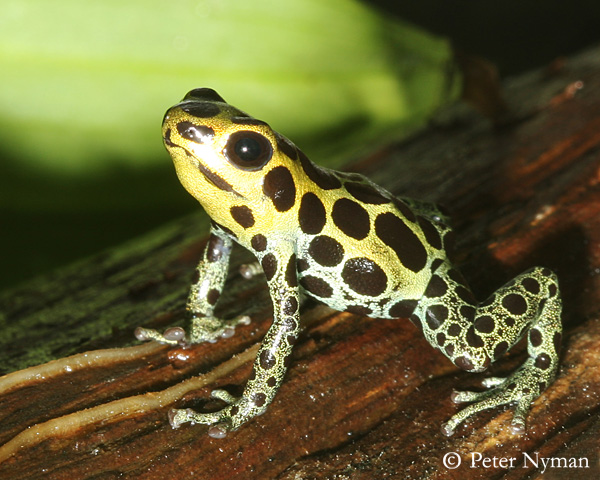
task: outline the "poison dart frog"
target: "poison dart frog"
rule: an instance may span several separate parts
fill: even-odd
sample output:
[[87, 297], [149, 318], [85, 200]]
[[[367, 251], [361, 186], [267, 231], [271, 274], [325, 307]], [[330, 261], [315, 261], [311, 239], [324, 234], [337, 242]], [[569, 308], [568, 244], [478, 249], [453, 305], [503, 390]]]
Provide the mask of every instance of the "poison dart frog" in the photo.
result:
[[214, 309], [223, 290], [233, 241], [251, 251], [263, 268], [273, 305], [273, 322], [263, 340], [242, 397], [236, 398], [223, 390], [215, 390], [212, 395], [228, 403], [220, 412], [200, 413], [190, 409], [173, 409], [168, 416], [173, 428], [187, 422], [210, 425], [208, 434], [219, 439], [265, 411], [280, 387], [301, 328], [299, 312], [300, 294], [305, 294], [337, 310], [379, 318], [408, 318], [421, 329], [427, 341], [458, 367], [470, 372], [481, 372], [513, 346], [522, 336], [527, 335], [528, 359], [509, 377], [485, 379], [486, 392], [453, 392], [454, 402], [473, 402], [442, 425], [442, 431], [450, 436], [459, 424], [477, 412], [501, 405], [517, 403], [511, 425], [514, 433], [523, 433], [531, 404], [556, 376], [561, 340], [561, 303], [556, 275], [548, 268], [534, 267], [514, 278], [481, 302], [476, 300], [465, 280], [447, 257], [452, 233], [446, 218], [434, 205], [395, 196], [361, 175], [334, 171], [315, 165], [287, 138], [271, 129], [269, 125], [230, 105], [212, 89], [200, 88], [191, 91], [165, 114], [162, 129], [164, 143], [173, 160], [181, 185], [200, 202], [212, 220], [210, 235], [186, 307], [192, 318], [190, 333], [174, 326], [163, 333], [141, 327], [136, 330], [137, 339], [184, 345], [215, 341], [249, 318], [220, 319], [214, 316]]

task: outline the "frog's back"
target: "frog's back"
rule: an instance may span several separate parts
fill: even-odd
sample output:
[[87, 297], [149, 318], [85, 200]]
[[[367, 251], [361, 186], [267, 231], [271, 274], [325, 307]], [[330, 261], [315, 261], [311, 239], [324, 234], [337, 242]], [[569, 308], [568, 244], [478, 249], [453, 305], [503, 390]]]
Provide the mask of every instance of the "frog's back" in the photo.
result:
[[408, 316], [425, 290], [433, 272], [445, 259], [444, 242], [450, 230], [434, 205], [410, 205], [358, 174], [333, 171], [315, 166], [300, 152], [300, 157], [306, 173], [305, 190], [298, 211], [299, 225], [297, 239], [298, 269], [300, 283], [308, 294], [336, 309], [384, 318]]

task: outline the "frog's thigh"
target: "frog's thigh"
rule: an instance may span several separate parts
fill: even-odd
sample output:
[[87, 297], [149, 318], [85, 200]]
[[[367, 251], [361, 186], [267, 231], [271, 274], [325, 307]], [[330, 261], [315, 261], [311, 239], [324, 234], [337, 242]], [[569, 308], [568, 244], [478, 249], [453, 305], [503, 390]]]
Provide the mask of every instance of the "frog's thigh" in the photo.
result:
[[500, 288], [485, 301], [478, 305], [459, 272], [450, 267], [434, 275], [413, 317], [420, 321], [425, 335], [432, 345], [439, 349], [460, 368], [469, 371], [482, 371], [514, 345], [529, 329], [528, 350], [530, 356], [536, 358], [540, 367], [550, 363], [550, 359], [557, 356], [561, 339], [560, 302], [556, 277], [549, 269], [537, 267], [523, 273]]
[[547, 268], [535, 267], [521, 274], [491, 295], [477, 310], [473, 326], [469, 330], [465, 340], [471, 341], [470, 349], [483, 348], [492, 362], [500, 357], [528, 332], [528, 355], [535, 360], [534, 365], [542, 371], [552, 370], [560, 350], [562, 328], [561, 323], [561, 304], [557, 279], [554, 273]]

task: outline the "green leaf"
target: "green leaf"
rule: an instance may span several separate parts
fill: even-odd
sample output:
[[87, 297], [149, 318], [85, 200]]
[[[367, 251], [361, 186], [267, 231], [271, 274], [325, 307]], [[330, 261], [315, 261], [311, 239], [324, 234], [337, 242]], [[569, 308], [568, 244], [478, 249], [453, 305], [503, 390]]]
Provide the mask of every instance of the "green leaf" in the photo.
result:
[[416, 126], [451, 95], [448, 89], [448, 65], [451, 54], [448, 43], [401, 22], [388, 20], [359, 2], [348, 0], [261, 0], [250, 2], [246, 0], [143, 0], [87, 2], [76, 0], [4, 0], [0, 5], [0, 64], [2, 72], [0, 95], [0, 137], [5, 152], [18, 159], [20, 168], [75, 174], [110, 169], [116, 161], [144, 167], [153, 162], [164, 162], [159, 131], [162, 113], [192, 88], [203, 86], [215, 88], [226, 100], [269, 123], [307, 149], [335, 141], [332, 132], [353, 136], [386, 129], [393, 125]]

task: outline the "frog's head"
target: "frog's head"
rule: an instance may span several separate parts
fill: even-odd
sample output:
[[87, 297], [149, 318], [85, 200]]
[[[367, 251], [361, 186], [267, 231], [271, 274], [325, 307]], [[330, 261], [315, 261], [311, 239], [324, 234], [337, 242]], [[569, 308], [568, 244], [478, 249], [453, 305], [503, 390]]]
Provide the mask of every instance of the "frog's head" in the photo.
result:
[[292, 208], [301, 194], [301, 183], [297, 180], [305, 175], [299, 157], [299, 152], [289, 140], [271, 129], [267, 123], [256, 119], [230, 105], [212, 89], [198, 88], [189, 92], [182, 101], [168, 110], [164, 117], [162, 131], [165, 145], [174, 162], [179, 179], [188, 192], [198, 200], [214, 220], [225, 225], [231, 224], [232, 218], [237, 221], [236, 229], [248, 222], [243, 214], [249, 210], [254, 217], [285, 212]]

